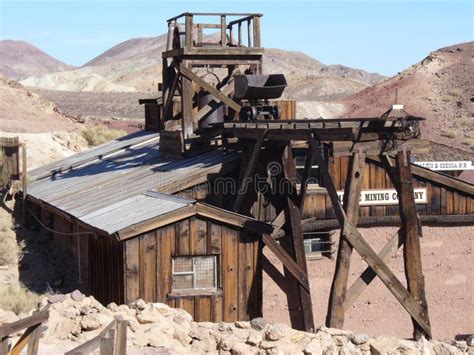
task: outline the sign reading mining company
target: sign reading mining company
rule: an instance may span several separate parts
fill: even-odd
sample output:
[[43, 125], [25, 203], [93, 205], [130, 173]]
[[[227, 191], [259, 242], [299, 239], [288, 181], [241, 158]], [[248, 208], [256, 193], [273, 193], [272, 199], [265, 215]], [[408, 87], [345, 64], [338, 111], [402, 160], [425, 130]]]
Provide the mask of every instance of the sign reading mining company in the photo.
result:
[[[360, 196], [360, 200], [359, 202], [360, 206], [392, 205], [395, 205], [399, 203], [397, 191], [394, 189], [386, 189], [374, 190], [362, 190]], [[415, 188], [414, 190], [415, 204], [427, 204], [427, 188]], [[343, 199], [344, 191], [337, 191], [337, 194], [342, 204]]]

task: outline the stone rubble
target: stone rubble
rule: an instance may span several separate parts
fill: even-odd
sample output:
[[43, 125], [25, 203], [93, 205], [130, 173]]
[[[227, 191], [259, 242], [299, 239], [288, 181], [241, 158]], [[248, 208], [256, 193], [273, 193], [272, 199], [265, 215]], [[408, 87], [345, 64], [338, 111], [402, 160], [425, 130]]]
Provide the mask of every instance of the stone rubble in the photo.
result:
[[[288, 354], [315, 355], [342, 355], [371, 354], [378, 355], [393, 354], [416, 355], [474, 354], [473, 338], [468, 338], [468, 342], [462, 341], [454, 341], [450, 344], [424, 339], [417, 341], [406, 340], [387, 335], [375, 337], [322, 326], [314, 334], [295, 330], [283, 323], [269, 324], [262, 318], [231, 323], [194, 322], [191, 316], [184, 310], [171, 308], [165, 304], [155, 303], [147, 303], [140, 299], [128, 306], [112, 303], [105, 307], [91, 296], [87, 297], [78, 291], [65, 295], [56, 295], [41, 299], [39, 309], [50, 304], [50, 316], [40, 341], [49, 344], [70, 343], [73, 348], [96, 336], [103, 328], [116, 318], [128, 320], [128, 344], [139, 353], [160, 354], [178, 354], [201, 353], [238, 355], [255, 354], [283, 355]], [[0, 323], [14, 321], [20, 319], [14, 313], [0, 310]], [[29, 316], [32, 312], [20, 316]]]

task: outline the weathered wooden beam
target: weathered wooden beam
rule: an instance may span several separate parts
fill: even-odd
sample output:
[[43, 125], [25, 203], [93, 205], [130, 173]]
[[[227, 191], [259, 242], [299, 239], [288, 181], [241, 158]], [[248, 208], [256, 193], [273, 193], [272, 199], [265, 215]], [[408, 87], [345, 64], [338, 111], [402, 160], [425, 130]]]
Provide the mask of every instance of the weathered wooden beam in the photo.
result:
[[[361, 275], [352, 285], [346, 293], [346, 296], [344, 302], [344, 310], [348, 311], [362, 293], [373, 280], [377, 276], [373, 269], [369, 265], [361, 274]], [[395, 255], [400, 247], [404, 242], [404, 235], [399, 229], [386, 244], [382, 249], [378, 255], [383, 261], [388, 260]]]
[[428, 308], [425, 291], [424, 279], [422, 269], [420, 241], [421, 231], [421, 227], [418, 221], [415, 202], [413, 192], [413, 182], [412, 177], [409, 151], [401, 151], [397, 153], [396, 163], [396, 168], [398, 171], [398, 179], [400, 184], [399, 199], [399, 206], [401, 221], [401, 229], [405, 236], [404, 255], [405, 273], [407, 280], [408, 290], [423, 310], [424, 316], [424, 325], [429, 329], [425, 329], [416, 318], [412, 317], [414, 328], [414, 335], [415, 339], [419, 339], [424, 335], [431, 338]]
[[298, 281], [302, 287], [309, 292], [309, 284], [307, 274], [300, 265], [295, 262], [288, 254], [271, 236], [267, 234], [263, 234], [262, 239], [265, 244], [274, 254], [280, 261], [291, 273]]
[[191, 137], [194, 133], [195, 124], [193, 118], [193, 101], [194, 93], [192, 85], [192, 78], [188, 78], [190, 77], [182, 73], [188, 71], [192, 73], [190, 69], [186, 67], [186, 64], [181, 63], [179, 72], [184, 75], [180, 75], [181, 79], [181, 94], [182, 102], [181, 100], [182, 112], [182, 131], [185, 139]]
[[241, 185], [238, 191], [237, 190], [237, 195], [232, 208], [232, 211], [237, 212], [240, 208], [242, 204], [247, 191], [248, 184], [250, 183], [250, 178], [254, 172], [256, 167], [257, 162], [260, 151], [264, 141], [267, 131], [264, 131], [259, 137], [254, 144], [250, 158], [248, 162], [245, 162], [246, 167], [244, 173], [242, 177]]
[[425, 332], [427, 337], [431, 338], [431, 329], [428, 317], [424, 310], [419, 303], [419, 301], [408, 292], [403, 285], [394, 274], [354, 227], [348, 222], [346, 222], [344, 227], [346, 238], [371, 268], [375, 271], [377, 275], [399, 302], [416, 321]]
[[[352, 247], [346, 239], [344, 230], [341, 230], [335, 272], [331, 288], [328, 310], [327, 325], [330, 327], [342, 329], [344, 325], [344, 315], [345, 311], [343, 306], [345, 301], [352, 251]], [[351, 170], [348, 174], [344, 197], [344, 208], [346, 212], [347, 221], [353, 225], [357, 225], [359, 213], [359, 205], [360, 195], [362, 187], [365, 162], [365, 152], [355, 152], [351, 159]]]
[[[286, 191], [282, 191], [286, 201], [285, 212], [287, 229], [290, 234], [287, 238], [281, 241], [282, 245], [301, 267], [307, 275], [306, 253], [305, 255], [304, 242], [301, 225], [301, 210], [299, 204], [295, 181], [296, 179], [296, 169], [295, 162], [291, 146], [287, 145], [284, 150], [282, 156], [282, 166], [285, 179], [290, 183], [286, 185]], [[314, 322], [312, 308], [311, 296], [310, 291], [299, 285], [298, 290], [301, 316], [303, 323], [303, 330], [311, 332], [314, 331]]]
[[240, 112], [241, 106], [237, 103], [228, 97], [211, 85], [195, 74], [188, 68], [187, 68], [182, 64], [180, 64], [180, 72], [190, 80], [194, 81], [197, 84], [206, 90], [210, 93], [215, 97], [222, 101], [233, 109], [237, 112]]
[[[303, 209], [305, 199], [306, 195], [308, 182], [310, 175], [314, 159], [314, 155], [312, 150], [310, 150], [306, 158], [305, 162], [305, 166], [301, 183], [300, 193], [298, 198], [299, 204], [300, 209]], [[279, 233], [281, 229], [285, 223], [285, 215], [283, 210], [273, 219], [271, 223], [275, 228], [273, 233], [271, 234], [274, 239]]]

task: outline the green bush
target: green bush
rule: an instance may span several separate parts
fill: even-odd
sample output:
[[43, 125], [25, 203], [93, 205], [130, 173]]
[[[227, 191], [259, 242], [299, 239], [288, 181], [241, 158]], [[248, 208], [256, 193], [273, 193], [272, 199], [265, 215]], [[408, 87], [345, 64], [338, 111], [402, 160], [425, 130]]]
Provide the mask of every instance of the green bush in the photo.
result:
[[82, 130], [81, 136], [86, 140], [89, 146], [96, 146], [118, 138], [125, 135], [127, 132], [120, 130], [114, 130], [102, 125], [91, 125]]

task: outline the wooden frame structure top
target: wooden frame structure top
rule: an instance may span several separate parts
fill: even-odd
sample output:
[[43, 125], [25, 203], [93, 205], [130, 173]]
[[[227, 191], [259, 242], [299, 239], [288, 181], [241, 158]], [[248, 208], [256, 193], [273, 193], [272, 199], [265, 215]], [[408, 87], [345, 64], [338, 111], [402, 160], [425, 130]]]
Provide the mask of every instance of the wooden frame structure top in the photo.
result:
[[[256, 13], [192, 13], [186, 12], [167, 20], [168, 26], [168, 33], [166, 50], [163, 54], [163, 58], [172, 57], [178, 55], [201, 54], [207, 54], [212, 55], [214, 54], [223, 55], [222, 49], [226, 48], [225, 54], [230, 54], [237, 55], [241, 54], [246, 55], [250, 54], [259, 55], [264, 54], [261, 45], [260, 18], [264, 15]], [[219, 43], [215, 43], [205, 42], [204, 29], [209, 29], [220, 30]], [[197, 17], [218, 18], [214, 23], [200, 23], [193, 21]], [[184, 23], [179, 23], [178, 19], [184, 19]], [[181, 36], [184, 36], [184, 43], [181, 43]], [[236, 33], [238, 39], [234, 38]], [[179, 37], [175, 35], [179, 33]]]

